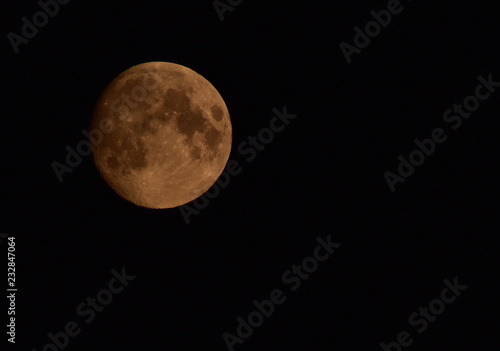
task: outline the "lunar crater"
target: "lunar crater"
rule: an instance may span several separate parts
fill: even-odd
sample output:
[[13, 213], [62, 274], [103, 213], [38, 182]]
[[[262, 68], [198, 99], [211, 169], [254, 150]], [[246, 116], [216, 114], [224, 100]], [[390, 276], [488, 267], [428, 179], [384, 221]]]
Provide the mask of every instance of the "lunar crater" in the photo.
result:
[[[140, 206], [151, 208], [170, 208], [182, 205], [193, 200], [211, 187], [222, 172], [228, 159], [231, 148], [232, 136], [231, 124], [226, 105], [217, 90], [203, 77], [184, 66], [163, 62], [151, 62], [132, 67], [119, 75], [106, 89], [97, 104], [91, 123], [91, 128], [96, 129], [104, 118], [112, 121], [113, 131], [104, 134], [102, 142], [93, 146], [94, 162], [106, 182], [122, 197]], [[148, 93], [145, 97], [140, 94], [140, 101], [132, 101], [113, 107], [115, 101], [121, 101], [123, 96], [132, 96], [140, 90]], [[154, 85], [152, 89], [141, 90], [145, 86], [149, 88]]]

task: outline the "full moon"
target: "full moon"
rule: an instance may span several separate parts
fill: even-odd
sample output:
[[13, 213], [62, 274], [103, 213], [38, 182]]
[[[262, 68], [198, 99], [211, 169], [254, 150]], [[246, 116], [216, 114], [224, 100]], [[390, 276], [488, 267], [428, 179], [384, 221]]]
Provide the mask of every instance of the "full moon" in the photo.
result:
[[215, 183], [222, 172], [228, 160], [232, 141], [232, 128], [228, 110], [222, 97], [211, 83], [199, 74], [184, 66], [166, 62], [149, 62], [134, 66], [118, 75], [106, 88], [97, 102], [90, 122], [91, 138], [93, 129], [95, 136], [91, 143], [94, 162], [106, 183], [121, 197], [139, 206], [157, 209], [173, 208], [187, 203], [199, 197]]

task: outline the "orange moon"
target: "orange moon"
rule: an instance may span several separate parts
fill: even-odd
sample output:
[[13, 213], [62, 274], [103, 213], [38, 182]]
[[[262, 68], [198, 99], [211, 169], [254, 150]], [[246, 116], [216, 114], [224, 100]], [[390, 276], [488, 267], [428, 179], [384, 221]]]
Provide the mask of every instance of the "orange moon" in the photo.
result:
[[167, 62], [149, 62], [134, 66], [118, 75], [106, 88], [97, 102], [89, 128], [101, 130], [102, 140], [92, 143], [93, 159], [103, 179], [121, 197], [139, 206], [156, 209], [173, 208], [187, 203], [199, 197], [215, 183], [227, 163], [232, 143], [232, 128], [228, 110], [222, 97], [211, 83], [199, 74], [184, 66]]

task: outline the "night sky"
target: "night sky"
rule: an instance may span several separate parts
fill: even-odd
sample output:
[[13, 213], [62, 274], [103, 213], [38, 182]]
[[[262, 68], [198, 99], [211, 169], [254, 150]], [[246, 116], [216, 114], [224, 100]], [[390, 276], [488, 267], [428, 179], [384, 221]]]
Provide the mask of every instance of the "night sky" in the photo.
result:
[[[164, 350], [489, 350], [498, 348], [499, 311], [498, 276], [498, 143], [500, 96], [499, 7], [470, 1], [439, 2], [416, 0], [314, 2], [296, 1], [82, 1], [27, 0], [1, 4], [3, 121], [0, 131], [0, 234], [6, 290], [9, 237], [15, 237], [15, 345], [8, 341], [9, 300], [5, 298], [1, 312], [3, 350], [104, 350], [113, 349]], [[84, 139], [96, 101], [106, 86], [124, 70], [149, 61], [167, 61], [187, 66], [209, 80], [223, 97], [231, 117], [233, 137], [230, 159], [241, 171], [227, 178], [208, 202], [187, 203], [196, 212], [187, 218], [179, 208], [154, 210], [139, 207], [121, 198], [102, 179], [90, 156], [85, 156], [59, 180], [53, 168], [54, 161], [65, 165], [68, 147], [74, 149]], [[249, 147], [251, 138], [262, 136], [276, 115], [289, 115], [270, 141]], [[43, 5], [52, 15], [37, 15]]]

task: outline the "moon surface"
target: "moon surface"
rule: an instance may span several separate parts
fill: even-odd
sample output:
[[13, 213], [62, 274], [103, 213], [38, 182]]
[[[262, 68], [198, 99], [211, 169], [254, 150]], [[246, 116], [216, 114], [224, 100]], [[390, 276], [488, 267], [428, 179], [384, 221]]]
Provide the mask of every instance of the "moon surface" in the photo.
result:
[[139, 206], [156, 209], [173, 208], [187, 203], [199, 197], [215, 183], [225, 167], [231, 150], [232, 138], [232, 128], [228, 110], [221, 96], [212, 84], [199, 74], [184, 66], [167, 62], [148, 62], [131, 67], [116, 77], [105, 89], [95, 107], [90, 126], [96, 136], [91, 142], [94, 162], [103, 178], [115, 192], [123, 198]]

